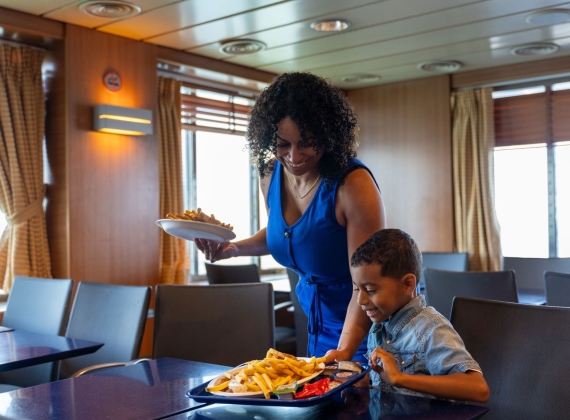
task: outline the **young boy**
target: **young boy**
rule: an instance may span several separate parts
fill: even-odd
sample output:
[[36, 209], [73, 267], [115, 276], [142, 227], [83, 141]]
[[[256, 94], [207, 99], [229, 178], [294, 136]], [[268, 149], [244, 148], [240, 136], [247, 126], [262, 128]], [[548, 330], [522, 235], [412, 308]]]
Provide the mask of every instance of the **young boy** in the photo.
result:
[[385, 229], [375, 233], [355, 251], [351, 259], [351, 272], [359, 304], [373, 322], [368, 338], [368, 359], [372, 369], [371, 376], [372, 385], [381, 387], [382, 391], [397, 392], [411, 395], [478, 402], [483, 403], [489, 400], [489, 389], [478, 365], [464, 347], [464, 343], [447, 319], [431, 307], [427, 307], [423, 295], [417, 295], [416, 284], [420, 275], [422, 263], [421, 253], [415, 241], [406, 233], [397, 229]]

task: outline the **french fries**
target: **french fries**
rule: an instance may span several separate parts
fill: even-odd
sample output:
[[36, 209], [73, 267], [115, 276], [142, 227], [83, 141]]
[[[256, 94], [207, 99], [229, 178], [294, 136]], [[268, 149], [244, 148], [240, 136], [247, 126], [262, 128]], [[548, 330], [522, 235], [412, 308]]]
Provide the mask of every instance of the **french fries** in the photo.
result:
[[219, 377], [212, 387], [207, 387], [206, 392], [262, 392], [266, 399], [270, 398], [272, 393], [278, 386], [292, 383], [303, 379], [323, 370], [325, 357], [317, 358], [313, 357], [309, 360], [302, 359], [298, 359], [294, 356], [279, 352], [270, 348], [263, 360], [254, 360], [246, 363], [243, 367], [236, 371], [225, 373]]
[[233, 231], [233, 227], [229, 224], [223, 223], [214, 217], [214, 213], [209, 216], [203, 212], [200, 207], [196, 210], [185, 210], [184, 214], [180, 215], [176, 215], [168, 213], [165, 217], [169, 219], [180, 220], [186, 220], [202, 222], [220, 226], [228, 229]]

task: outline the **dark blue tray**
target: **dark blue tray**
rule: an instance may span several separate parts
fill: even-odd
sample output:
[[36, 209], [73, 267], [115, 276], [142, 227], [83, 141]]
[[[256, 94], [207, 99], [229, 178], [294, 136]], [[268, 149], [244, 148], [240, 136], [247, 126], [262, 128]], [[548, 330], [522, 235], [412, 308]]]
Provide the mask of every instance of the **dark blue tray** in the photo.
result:
[[[215, 395], [205, 391], [206, 388], [210, 381], [204, 383], [186, 392], [186, 396], [195, 400], [195, 401], [210, 404], [232, 404], [249, 405], [272, 406], [306, 407], [323, 403], [332, 396], [362, 379], [371, 369], [367, 366], [362, 366], [364, 370], [353, 378], [345, 382], [328, 392], [322, 395], [303, 399], [297, 399], [289, 400], [279, 399], [274, 395], [269, 399], [264, 398], [262, 394], [260, 397], [226, 397]], [[311, 383], [328, 376], [324, 375], [319, 375], [309, 382]]]

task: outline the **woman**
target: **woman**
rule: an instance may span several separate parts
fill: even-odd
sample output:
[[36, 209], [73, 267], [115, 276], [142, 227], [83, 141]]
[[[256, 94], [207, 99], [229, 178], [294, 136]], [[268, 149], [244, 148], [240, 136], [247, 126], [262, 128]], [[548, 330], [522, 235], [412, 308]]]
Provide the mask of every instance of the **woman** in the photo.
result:
[[320, 356], [326, 353], [327, 362], [335, 360], [365, 360], [363, 356], [366, 351], [365, 339], [371, 324], [366, 313], [357, 305], [350, 274], [349, 260], [355, 249], [373, 233], [384, 228], [384, 210], [378, 187], [369, 170], [356, 158], [356, 117], [343, 94], [324, 79], [309, 73], [295, 73], [280, 74], [261, 94], [253, 107], [246, 137], [259, 171], [261, 188], [265, 199], [268, 213], [268, 226], [250, 238], [236, 242], [217, 243], [205, 240], [194, 240], [199, 248], [211, 262], [231, 257], [271, 255], [281, 264], [296, 271], [300, 277], [296, 290], [302, 307], [308, 316], [309, 355]]

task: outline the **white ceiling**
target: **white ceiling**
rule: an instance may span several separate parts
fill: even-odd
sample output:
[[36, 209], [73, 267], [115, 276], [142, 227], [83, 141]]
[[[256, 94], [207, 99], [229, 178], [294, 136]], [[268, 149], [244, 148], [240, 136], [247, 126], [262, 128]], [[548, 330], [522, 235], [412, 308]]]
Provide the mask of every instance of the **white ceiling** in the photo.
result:
[[[529, 13], [546, 8], [570, 8], [570, 2], [563, 3], [553, 0], [274, 0], [130, 0], [143, 10], [138, 16], [122, 19], [107, 19], [91, 16], [81, 11], [78, 6], [85, 1], [55, 0], [0, 0], [0, 6], [101, 31], [176, 49], [274, 73], [289, 71], [309, 71], [331, 79], [336, 86], [350, 88], [428, 77], [434, 74], [417, 69], [419, 63], [434, 60], [458, 60], [465, 65], [458, 71], [466, 71], [559, 56], [570, 55], [570, 21], [552, 26], [531, 25], [524, 20]], [[266, 50], [252, 55], [228, 56], [219, 51], [220, 41], [239, 38], [259, 40], [268, 45]], [[510, 53], [511, 47], [532, 42], [555, 42], [561, 49], [550, 56], [520, 57]], [[349, 29], [339, 33], [316, 32], [310, 28], [311, 22], [324, 18], [344, 18], [351, 22]], [[362, 85], [342, 81], [341, 77], [354, 74], [380, 75], [379, 81]]]

